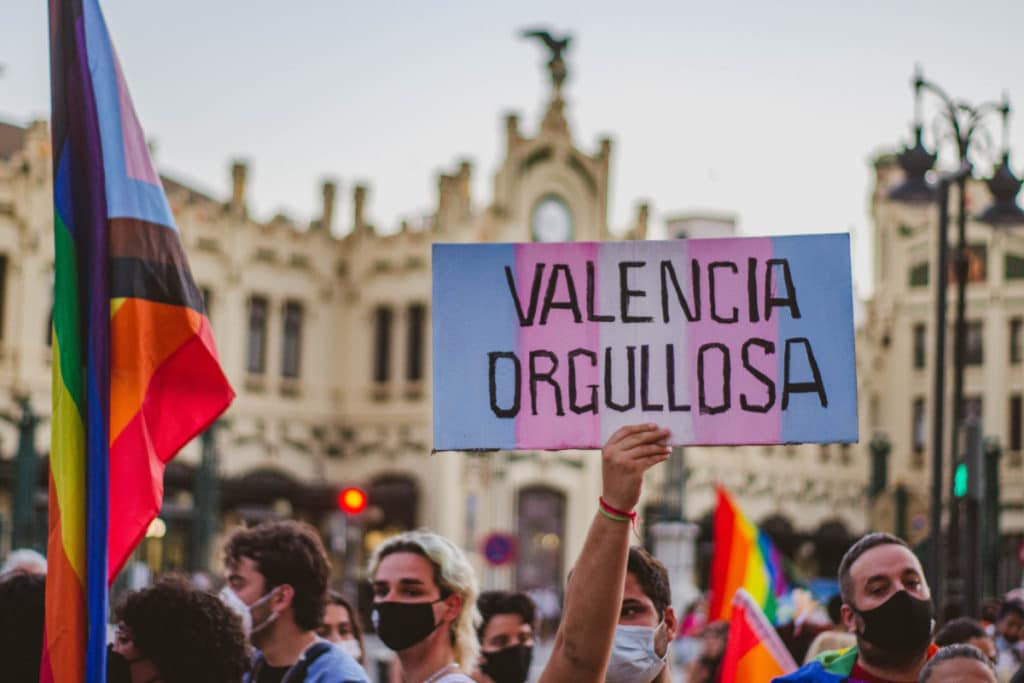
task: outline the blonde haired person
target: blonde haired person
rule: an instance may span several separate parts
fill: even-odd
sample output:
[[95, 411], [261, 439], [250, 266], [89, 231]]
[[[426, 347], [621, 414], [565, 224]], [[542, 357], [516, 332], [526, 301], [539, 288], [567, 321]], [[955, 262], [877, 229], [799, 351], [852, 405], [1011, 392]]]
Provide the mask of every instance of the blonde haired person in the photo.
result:
[[376, 549], [369, 566], [374, 598], [372, 621], [382, 642], [397, 654], [406, 680], [410, 683], [473, 683], [467, 673], [474, 670], [479, 654], [476, 626], [480, 619], [476, 604], [478, 589], [475, 574], [463, 552], [448, 539], [427, 530], [405, 532], [387, 540]]

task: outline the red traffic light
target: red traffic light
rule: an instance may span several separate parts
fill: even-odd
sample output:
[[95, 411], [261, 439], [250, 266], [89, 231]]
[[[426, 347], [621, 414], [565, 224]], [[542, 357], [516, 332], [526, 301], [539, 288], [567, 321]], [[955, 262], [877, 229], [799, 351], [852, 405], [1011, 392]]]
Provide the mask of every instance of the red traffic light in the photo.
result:
[[350, 514], [357, 514], [361, 512], [366, 508], [367, 502], [367, 497], [364, 491], [355, 487], [350, 487], [341, 491], [338, 496], [338, 508], [344, 512]]

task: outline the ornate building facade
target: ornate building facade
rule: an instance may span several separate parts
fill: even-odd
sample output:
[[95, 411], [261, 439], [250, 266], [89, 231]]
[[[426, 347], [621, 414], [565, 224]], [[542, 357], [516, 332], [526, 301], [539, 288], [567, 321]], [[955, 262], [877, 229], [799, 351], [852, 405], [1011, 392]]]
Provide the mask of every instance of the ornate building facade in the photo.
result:
[[[297, 517], [317, 525], [351, 578], [380, 539], [399, 530], [427, 526], [460, 542], [480, 567], [483, 586], [558, 589], [582, 545], [600, 490], [600, 458], [593, 452], [460, 454], [431, 452], [431, 302], [430, 247], [433, 242], [647, 239], [648, 206], [638, 203], [633, 224], [612, 232], [608, 223], [608, 192], [613, 143], [604, 137], [589, 151], [578, 146], [565, 119], [561, 83], [552, 67], [553, 94], [534, 135], [522, 129], [518, 115], [506, 117], [504, 158], [494, 176], [494, 195], [481, 200], [470, 195], [472, 166], [468, 161], [437, 178], [437, 203], [428, 218], [388, 232], [366, 223], [367, 186], [352, 187], [351, 214], [344, 222], [335, 215], [338, 185], [324, 181], [322, 215], [310, 225], [255, 220], [247, 210], [245, 163], [231, 165], [232, 194], [224, 201], [165, 176], [164, 183], [198, 284], [203, 291], [225, 370], [239, 397], [213, 433], [188, 445], [167, 470], [164, 512], [136, 556], [154, 569], [218, 568], [220, 535], [236, 524], [277, 517]], [[672, 476], [669, 467], [652, 472], [643, 501], [649, 522], [663, 516], [665, 500], [682, 498], [685, 516], [702, 521], [706, 562], [715, 482], [729, 485], [752, 519], [773, 531], [787, 552], [807, 561], [806, 573], [831, 573], [851, 535], [867, 528], [867, 460], [863, 446], [685, 449], [686, 467]], [[23, 128], [0, 124], [0, 404], [17, 416], [16, 398], [25, 396], [44, 418], [50, 403], [49, 317], [53, 263], [49, 133], [42, 122]], [[11, 520], [17, 427], [0, 421], [0, 515]], [[481, 540], [494, 531], [515, 536], [518, 553], [505, 565], [485, 562]], [[368, 492], [369, 508], [351, 520], [336, 512], [336, 493], [349, 484]], [[731, 217], [687, 217], [674, 222], [670, 229], [732, 231]], [[36, 477], [34, 538], [44, 537], [46, 467]], [[862, 391], [873, 398], [879, 393], [874, 365], [860, 366]], [[49, 450], [46, 420], [34, 438], [43, 459]], [[10, 522], [0, 527], [0, 552], [10, 548]], [[212, 473], [216, 474], [215, 496], [200, 493]], [[213, 519], [212, 534], [197, 534], [203, 516]], [[862, 412], [862, 435], [875, 426]]]

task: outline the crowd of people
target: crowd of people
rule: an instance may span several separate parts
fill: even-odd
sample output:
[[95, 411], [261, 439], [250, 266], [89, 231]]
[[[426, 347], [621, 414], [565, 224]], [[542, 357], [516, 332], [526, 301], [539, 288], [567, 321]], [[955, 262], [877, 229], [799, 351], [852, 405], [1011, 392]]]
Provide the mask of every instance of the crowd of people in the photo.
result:
[[[630, 544], [644, 473], [668, 457], [668, 432], [650, 424], [625, 427], [613, 434], [602, 451], [602, 492], [583, 546], [567, 579], [562, 617], [545, 661], [534, 663], [538, 608], [527, 594], [502, 591], [479, 592], [474, 569], [461, 549], [450, 540], [424, 529], [388, 538], [375, 549], [368, 568], [373, 597], [370, 617], [373, 633], [397, 657], [399, 680], [415, 683], [525, 683], [538, 668], [540, 683], [671, 683], [675, 669], [689, 683], [718, 683], [728, 636], [728, 623], [702, 623], [698, 607], [675, 614], [667, 569], [644, 549]], [[368, 651], [359, 614], [343, 596], [330, 590], [331, 566], [316, 530], [297, 521], [275, 521], [233, 531], [224, 545], [224, 587], [216, 594], [177, 576], [165, 576], [150, 587], [127, 593], [113, 609], [114, 633], [108, 652], [107, 680], [116, 683], [356, 683], [367, 681]], [[960, 618], [936, 628], [932, 596], [917, 558], [899, 537], [872, 532], [853, 545], [842, 559], [838, 574], [839, 596], [831, 607], [833, 627], [783, 638], [802, 668], [775, 681], [881, 683], [906, 681], [1024, 683], [1021, 640], [1024, 623], [1024, 595], [1011, 593], [1000, 605], [991, 624]], [[39, 555], [12, 555], [0, 576], [0, 664], [4, 680], [38, 682], [42, 644], [46, 565]]]

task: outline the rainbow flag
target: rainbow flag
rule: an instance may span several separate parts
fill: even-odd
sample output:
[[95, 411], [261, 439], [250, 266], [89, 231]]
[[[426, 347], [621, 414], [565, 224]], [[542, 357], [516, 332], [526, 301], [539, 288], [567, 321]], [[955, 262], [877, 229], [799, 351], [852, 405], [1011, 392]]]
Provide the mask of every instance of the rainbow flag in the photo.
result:
[[744, 588], [761, 608], [769, 620], [774, 621], [778, 600], [788, 589], [783, 569], [781, 556], [766, 534], [749, 521], [724, 488], [719, 486], [717, 490], [717, 502], [713, 522], [713, 555], [711, 575], [711, 600], [708, 617], [710, 621], [730, 619], [733, 597], [740, 588]]
[[161, 508], [164, 466], [180, 448], [227, 409], [234, 395], [221, 369], [202, 298], [191, 277], [173, 217], [151, 159], [97, 0], [50, 0], [50, 22], [55, 260], [53, 335], [53, 397], [46, 618], [41, 680], [47, 683], [105, 682], [108, 587]]
[[726, 648], [722, 661], [720, 679], [721, 683], [765, 683], [796, 670], [797, 665], [755, 600], [745, 589], [739, 588], [731, 601], [731, 617]]

